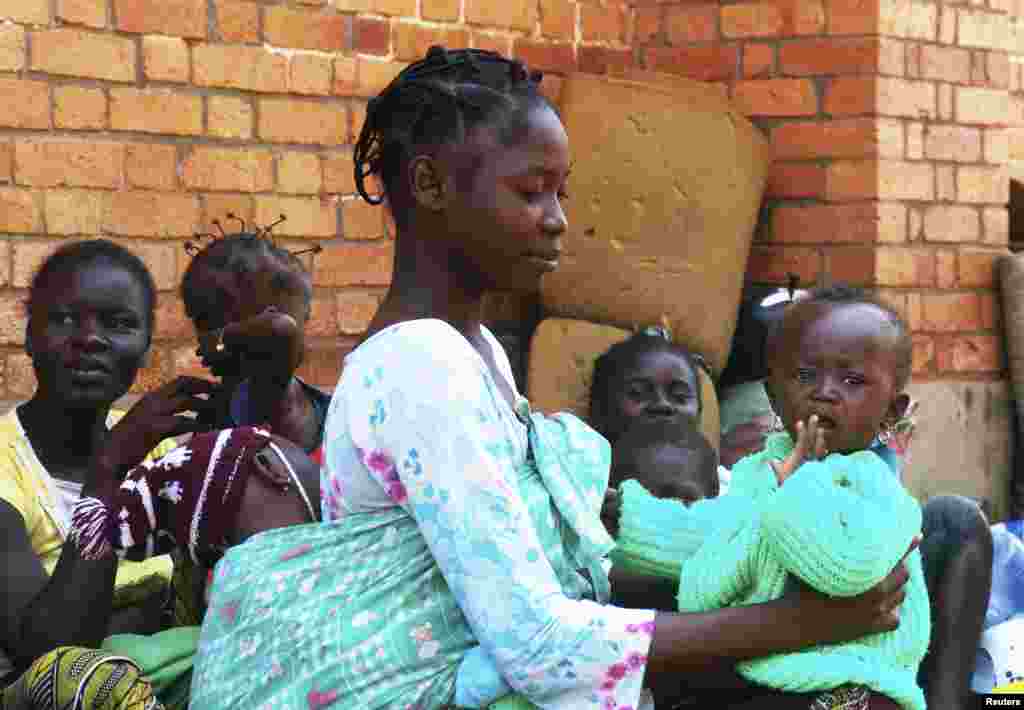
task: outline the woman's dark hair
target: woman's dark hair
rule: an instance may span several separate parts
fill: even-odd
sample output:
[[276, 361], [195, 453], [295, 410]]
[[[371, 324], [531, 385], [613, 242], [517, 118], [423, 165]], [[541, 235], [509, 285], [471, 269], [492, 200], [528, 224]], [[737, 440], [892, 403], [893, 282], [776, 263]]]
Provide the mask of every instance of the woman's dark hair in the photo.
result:
[[26, 306], [30, 317], [38, 294], [52, 277], [97, 262], [106, 262], [129, 273], [134, 276], [143, 290], [147, 336], [151, 336], [155, 320], [156, 288], [153, 278], [145, 264], [138, 256], [120, 245], [105, 239], [94, 239], [74, 242], [60, 247], [45, 260], [34, 275], [30, 285]]
[[703, 358], [681, 345], [674, 343], [664, 336], [639, 332], [612, 346], [604, 353], [596, 359], [591, 380], [589, 399], [589, 411], [592, 417], [599, 413], [606, 412], [612, 396], [612, 386], [616, 379], [624, 372], [635, 364], [640, 357], [655, 352], [665, 352], [677, 355], [687, 362], [695, 377], [698, 414], [704, 411], [698, 369], [709, 372], [708, 367]]
[[409, 162], [418, 152], [446, 144], [464, 142], [474, 128], [483, 125], [493, 128], [504, 146], [514, 143], [524, 129], [529, 111], [539, 105], [554, 109], [538, 90], [543, 74], [529, 71], [523, 63], [489, 51], [470, 49], [449, 50], [433, 45], [423, 59], [408, 66], [377, 96], [369, 101], [365, 120], [354, 150], [354, 176], [358, 193], [370, 204], [380, 204], [384, 197], [367, 192], [366, 177], [376, 176], [380, 181], [396, 222], [402, 225], [411, 196], [403, 174]]
[[[312, 285], [308, 271], [296, 254], [274, 243], [268, 234], [269, 228], [249, 231], [240, 219], [229, 214], [227, 218], [238, 220], [242, 230], [233, 234], [210, 235], [210, 242], [195, 254], [183, 277], [180, 292], [187, 316], [194, 321], [205, 314], [218, 312], [224, 306], [219, 301], [219, 295], [197, 287], [195, 281], [202, 268], [227, 273], [251, 273], [257, 270], [261, 259], [269, 258], [283, 267], [282, 273], [274, 275], [274, 284], [282, 290], [291, 289], [301, 289], [305, 296], [307, 316], [312, 297]], [[185, 248], [194, 247], [190, 242]]]

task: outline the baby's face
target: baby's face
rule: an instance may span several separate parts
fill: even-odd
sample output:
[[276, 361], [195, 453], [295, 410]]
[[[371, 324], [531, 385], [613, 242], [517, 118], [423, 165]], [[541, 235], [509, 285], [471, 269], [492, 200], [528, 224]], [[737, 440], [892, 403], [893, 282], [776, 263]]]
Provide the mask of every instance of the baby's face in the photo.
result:
[[632, 479], [636, 480], [655, 497], [681, 500], [686, 506], [702, 499], [718, 496], [717, 466], [699, 451], [672, 446], [651, 446], [617, 459], [612, 471], [612, 480], [616, 482]]

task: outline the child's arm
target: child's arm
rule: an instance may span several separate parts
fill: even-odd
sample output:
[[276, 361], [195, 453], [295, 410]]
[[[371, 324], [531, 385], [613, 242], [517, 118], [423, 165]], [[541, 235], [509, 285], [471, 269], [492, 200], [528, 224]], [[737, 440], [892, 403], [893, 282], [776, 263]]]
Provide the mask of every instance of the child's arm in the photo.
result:
[[813, 588], [830, 596], [852, 596], [871, 588], [886, 576], [903, 557], [912, 541], [921, 532], [922, 518], [920, 506], [905, 490], [883, 461], [875, 453], [864, 451], [848, 455], [831, 455], [823, 461], [808, 461], [799, 467], [765, 506], [762, 521], [765, 540], [775, 559]]

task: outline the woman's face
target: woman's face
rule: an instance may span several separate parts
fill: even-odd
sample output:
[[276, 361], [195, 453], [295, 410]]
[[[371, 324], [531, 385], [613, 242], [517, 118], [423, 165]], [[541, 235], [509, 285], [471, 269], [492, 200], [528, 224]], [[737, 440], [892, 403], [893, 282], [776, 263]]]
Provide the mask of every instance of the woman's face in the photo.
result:
[[519, 140], [512, 145], [501, 145], [491, 129], [481, 128], [465, 145], [448, 152], [453, 176], [471, 176], [465, 180], [454, 177], [448, 181], [454, 197], [446, 205], [446, 218], [455, 231], [452, 247], [453, 267], [476, 281], [475, 285], [484, 290], [536, 291], [542, 275], [556, 269], [562, 251], [561, 238], [568, 224], [561, 203], [569, 170], [569, 148], [567, 136], [560, 120], [550, 108], [541, 105], [530, 111]]
[[31, 358], [38, 383], [37, 394], [62, 402], [68, 409], [106, 407], [128, 391], [144, 361], [150, 342], [151, 330], [146, 309], [145, 290], [134, 273], [105, 261], [95, 261], [49, 277], [33, 296], [27, 332], [26, 348]]

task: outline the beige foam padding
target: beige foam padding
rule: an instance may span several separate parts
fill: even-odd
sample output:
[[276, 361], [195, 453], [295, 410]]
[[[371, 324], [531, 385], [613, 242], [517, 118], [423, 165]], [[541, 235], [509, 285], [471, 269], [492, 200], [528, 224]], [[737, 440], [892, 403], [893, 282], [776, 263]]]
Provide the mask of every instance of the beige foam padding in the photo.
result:
[[[578, 320], [554, 318], [542, 321], [537, 328], [530, 345], [528, 373], [528, 394], [532, 407], [543, 412], [570, 411], [584, 419], [588, 419], [589, 399], [589, 388], [595, 360], [611, 346], [629, 337], [630, 332], [620, 328]], [[719, 407], [713, 383], [706, 372], [699, 370], [703, 406], [700, 429], [717, 452], [720, 438]]]
[[1005, 339], [1011, 381], [1016, 403], [1018, 423], [1024, 423], [1024, 260], [1021, 256], [1008, 254], [1001, 257], [998, 262], [998, 273], [1000, 282]]
[[704, 356], [716, 373], [727, 363], [749, 250], [765, 185], [768, 161], [768, 144], [754, 126], [732, 108], [718, 88], [676, 77], [660, 81], [645, 73], [643, 81], [574, 75], [564, 81], [560, 108], [575, 160], [569, 182], [570, 199], [566, 202], [569, 224], [561, 267], [542, 281], [542, 301], [549, 314], [626, 327], [666, 322], [674, 334]]

